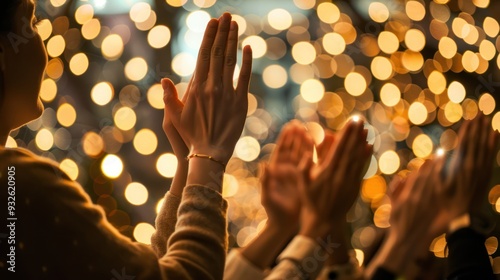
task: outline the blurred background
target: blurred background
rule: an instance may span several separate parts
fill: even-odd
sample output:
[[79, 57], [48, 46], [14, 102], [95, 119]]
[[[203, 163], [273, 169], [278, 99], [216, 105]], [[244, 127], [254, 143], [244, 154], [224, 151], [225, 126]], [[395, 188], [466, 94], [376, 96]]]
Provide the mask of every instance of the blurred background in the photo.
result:
[[[254, 61], [246, 125], [224, 177], [224, 195], [229, 202], [230, 247], [245, 246], [263, 227], [267, 215], [260, 204], [258, 173], [259, 163], [268, 159], [282, 125], [295, 117], [304, 122], [318, 144], [322, 141], [325, 129], [337, 130], [353, 115], [366, 119], [370, 143], [374, 144], [374, 151], [358, 201], [348, 216], [351, 227], [351, 243], [361, 264], [369, 248], [376, 244], [379, 231], [389, 226], [390, 205], [388, 183], [395, 174], [413, 170], [434, 154], [451, 153], [457, 144], [457, 130], [463, 120], [472, 119], [481, 111], [490, 116], [493, 129], [500, 130], [500, 115], [497, 104], [500, 100], [500, 26], [497, 19], [500, 12], [500, 2], [487, 0], [383, 0], [377, 1], [259, 0], [38, 0], [37, 13], [41, 18], [37, 28], [46, 44], [49, 60], [40, 95], [46, 108], [41, 118], [12, 133], [7, 146], [26, 147], [36, 153], [56, 160], [70, 177], [80, 182], [95, 203], [103, 207], [110, 222], [125, 235], [140, 242], [149, 243], [156, 215], [176, 169], [177, 161], [161, 127], [163, 115], [163, 92], [159, 83], [162, 77], [171, 78], [183, 94], [192, 73], [205, 26], [209, 19], [228, 11], [239, 24], [240, 46], [252, 45]], [[498, 220], [500, 209], [500, 153], [497, 153], [487, 212]], [[500, 256], [497, 252], [499, 229], [485, 241], [495, 272], [500, 273]], [[436, 238], [429, 249], [438, 259], [445, 256], [446, 241], [442, 236]]]

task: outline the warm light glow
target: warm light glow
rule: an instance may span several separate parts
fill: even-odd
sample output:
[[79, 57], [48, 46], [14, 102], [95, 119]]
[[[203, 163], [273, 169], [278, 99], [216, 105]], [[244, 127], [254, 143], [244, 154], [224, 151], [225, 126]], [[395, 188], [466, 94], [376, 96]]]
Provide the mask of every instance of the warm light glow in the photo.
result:
[[79, 174], [79, 170], [78, 165], [72, 160], [67, 158], [63, 160], [62, 160], [59, 166], [61, 169], [63, 171], [68, 175], [71, 180], [75, 180], [77, 179]]
[[124, 46], [122, 38], [119, 35], [115, 34], [111, 34], [106, 37], [102, 42], [101, 49], [101, 51], [104, 57], [109, 60], [116, 60], [122, 55]]
[[48, 19], [42, 19], [37, 25], [37, 31], [43, 41], [44, 41], [49, 38], [52, 33], [53, 29], [52, 24]]
[[60, 56], [63, 52], [66, 46], [66, 43], [63, 36], [59, 35], [56, 35], [49, 39], [46, 46], [47, 52], [51, 57], [56, 57]]
[[190, 29], [198, 33], [203, 33], [205, 29], [207, 24], [210, 20], [211, 16], [205, 11], [199, 10], [197, 11], [191, 12], [186, 19], [186, 23], [189, 29]]
[[272, 88], [278, 88], [282, 87], [286, 84], [287, 80], [287, 73], [285, 69], [281, 66], [277, 64], [273, 64], [265, 68], [262, 74], [264, 83], [269, 87]]
[[389, 11], [386, 5], [380, 2], [372, 2], [369, 6], [368, 12], [371, 19], [376, 22], [381, 23], [386, 21], [389, 17]]
[[68, 103], [63, 103], [65, 104], [60, 105], [57, 111], [57, 119], [59, 123], [63, 126], [68, 127], [72, 126], [76, 120], [77, 115], [76, 111], [73, 106]]
[[260, 58], [261, 57], [265, 55], [267, 51], [267, 46], [266, 42], [262, 37], [254, 35], [245, 38], [242, 42], [242, 46], [250, 45], [252, 49], [252, 55], [254, 59]]
[[423, 32], [417, 29], [411, 29], [406, 32], [405, 37], [405, 43], [408, 49], [417, 52], [421, 51], [424, 47], [426, 42], [425, 36]]
[[277, 9], [271, 10], [267, 16], [267, 19], [271, 27], [272, 27], [277, 30], [283, 30], [287, 29], [291, 26], [292, 22], [292, 17], [290, 13], [286, 10], [279, 8]]
[[332, 3], [328, 2], [323, 2], [318, 5], [317, 10], [317, 14], [320, 20], [326, 23], [330, 24], [334, 23], [338, 21], [340, 17], [340, 11], [336, 5]]
[[447, 120], [452, 123], [458, 122], [462, 117], [463, 115], [463, 109], [461, 105], [453, 102], [448, 102], [445, 107], [445, 114], [444, 114]]
[[379, 164], [380, 171], [385, 174], [392, 174], [396, 172], [399, 168], [400, 164], [400, 160], [399, 157], [396, 152], [390, 150], [385, 152], [380, 156], [378, 164]]
[[83, 150], [88, 156], [92, 157], [96, 157], [100, 155], [103, 151], [104, 147], [104, 142], [102, 138], [99, 134], [96, 133], [91, 131], [92, 132], [88, 132], [83, 136], [82, 141]]
[[149, 103], [153, 108], [163, 110], [164, 108], [163, 95], [163, 89], [161, 85], [162, 84], [153, 84], [149, 89], [147, 93], [147, 99]]
[[424, 134], [419, 134], [414, 140], [412, 146], [413, 152], [417, 157], [422, 158], [428, 157], [432, 152], [433, 150], [433, 145], [432, 141], [428, 135]]
[[483, 93], [479, 99], [478, 106], [479, 104], [479, 109], [486, 115], [490, 115], [494, 111], [496, 106], [496, 102], [494, 98], [491, 94], [487, 93]]
[[81, 29], [82, 35], [85, 39], [90, 40], [91, 40], [97, 37], [101, 30], [101, 25], [99, 20], [97, 19], [91, 19], [91, 20], [87, 22], [83, 25]]
[[188, 0], [166, 0], [167, 4], [173, 7], [180, 7], [184, 5], [187, 1]]
[[408, 117], [410, 121], [414, 124], [419, 125], [425, 122], [427, 118], [427, 113], [428, 115], [427, 109], [423, 103], [419, 102], [415, 102], [410, 105], [410, 106], [408, 110]]
[[143, 22], [147, 20], [151, 13], [151, 7], [148, 3], [142, 2], [138, 2], [132, 6], [130, 10], [129, 15], [132, 21], [136, 22]]
[[54, 143], [54, 139], [53, 135], [49, 130], [44, 128], [44, 129], [39, 130], [35, 138], [35, 142], [38, 148], [43, 151], [47, 151], [51, 149]]
[[258, 141], [254, 138], [249, 136], [245, 136], [245, 137], [240, 138], [237, 143], [234, 150], [236, 156], [244, 161], [249, 162], [253, 161], [254, 160], [259, 156], [260, 152], [260, 145]]
[[350, 72], [346, 77], [344, 81], [344, 87], [346, 88], [347, 92], [353, 96], [359, 96], [363, 94], [367, 87], [367, 84], [365, 78], [360, 74], [356, 72]]
[[295, 44], [292, 48], [292, 55], [295, 60], [297, 63], [305, 65], [311, 64], [316, 58], [316, 50], [312, 44], [308, 42], [302, 41], [304, 42], [299, 42]]
[[78, 7], [75, 13], [75, 18], [76, 22], [82, 25], [86, 23], [92, 19], [94, 15], [94, 10], [91, 4], [85, 4], [79, 7]]
[[435, 94], [439, 94], [443, 93], [446, 88], [446, 80], [445, 76], [440, 72], [438, 71], [432, 71], [427, 80], [427, 83], [430, 91]]
[[397, 36], [393, 33], [389, 31], [382, 31], [379, 35], [377, 40], [379, 48], [384, 52], [388, 54], [392, 54], [398, 50], [400, 44]]
[[134, 205], [141, 205], [145, 203], [147, 201], [148, 197], [148, 192], [147, 188], [143, 185], [134, 181], [126, 186], [124, 195], [129, 202], [130, 203]]
[[45, 102], [51, 102], [56, 97], [57, 93], [57, 85], [55, 81], [49, 78], [42, 81], [40, 92], [40, 98]]
[[462, 57], [462, 64], [464, 68], [467, 72], [472, 72], [476, 71], [479, 66], [479, 64], [480, 62], [478, 57], [474, 52], [470, 51], [465, 51]]
[[107, 82], [100, 82], [93, 87], [91, 91], [91, 98], [95, 104], [102, 106], [108, 104], [112, 99], [114, 94], [114, 90], [111, 84]]
[[387, 106], [391, 107], [397, 105], [401, 99], [401, 93], [398, 87], [392, 83], [388, 83], [383, 86], [382, 87], [380, 91], [380, 96], [382, 103], [383, 103]]
[[487, 40], [483, 40], [480, 45], [479, 50], [479, 52], [483, 59], [487, 60], [488, 61], [492, 60], [495, 56], [496, 54], [496, 50], [495, 45], [491, 42]]
[[497, 20], [491, 17], [486, 17], [484, 20], [483, 24], [483, 28], [486, 34], [490, 37], [494, 38], [499, 34], [500, 30], [500, 26]]
[[500, 132], [500, 112], [499, 112], [495, 113], [495, 114], [492, 119], [492, 129], [497, 131]]
[[208, 8], [212, 6], [216, 3], [216, 0], [193, 0], [194, 4], [199, 7], [202, 8]]
[[172, 68], [176, 74], [177, 74], [184, 77], [192, 75], [195, 69], [196, 63], [196, 59], [191, 55], [188, 53], [185, 52], [178, 54], [173, 58], [172, 63]]
[[151, 224], [147, 223], [140, 223], [134, 228], [133, 235], [136, 241], [147, 245], [151, 244], [151, 237], [156, 230], [155, 229]]
[[425, 6], [421, 3], [418, 1], [407, 1], [405, 9], [407, 14], [409, 18], [415, 21], [420, 21], [424, 18], [426, 13]]
[[450, 100], [451, 101], [455, 103], [461, 103], [464, 99], [466, 95], [466, 91], [464, 86], [459, 82], [455, 81], [452, 81], [449, 86], [447, 93]]
[[372, 60], [371, 65], [371, 71], [374, 77], [380, 80], [386, 80], [390, 78], [392, 76], [393, 72], [393, 66], [390, 60], [386, 57], [381, 56], [377, 56]]
[[50, 0], [50, 2], [52, 6], [57, 8], [58, 7], [59, 7], [63, 6], [66, 2], [66, 0]]
[[164, 177], [169, 178], [173, 178], [177, 169], [178, 162], [176, 156], [170, 153], [165, 153], [167, 154], [162, 154], [158, 159], [156, 165], [157, 171]]
[[137, 132], [134, 138], [133, 143], [134, 147], [140, 154], [145, 155], [150, 155], [156, 150], [158, 142], [156, 135], [152, 130], [148, 129], [141, 129], [141, 130]]
[[322, 82], [316, 79], [310, 79], [303, 82], [300, 87], [300, 94], [304, 100], [310, 103], [314, 103], [320, 101], [323, 97], [325, 93], [325, 88]]
[[77, 54], [76, 54], [70, 59], [69, 64], [70, 70], [77, 76], [79, 76], [83, 74], [87, 71], [89, 64], [89, 62], [87, 56], [83, 53], [79, 53]]
[[123, 170], [123, 163], [121, 159], [117, 156], [112, 154], [107, 154], [104, 158], [101, 164], [101, 169], [104, 175], [112, 179], [116, 178], [120, 176]]
[[454, 40], [448, 37], [442, 37], [439, 41], [438, 47], [441, 54], [444, 58], [446, 58], [450, 59], [454, 57], [457, 52], [458, 47]]
[[322, 40], [323, 47], [329, 54], [336, 55], [343, 53], [346, 47], [346, 43], [344, 38], [339, 34], [334, 32], [326, 33], [323, 37], [323, 42]]
[[117, 127], [122, 130], [126, 131], [132, 129], [135, 125], [137, 118], [135, 113], [132, 108], [126, 107], [121, 107], [121, 108], [117, 110], [114, 116], [114, 120], [116, 127]]
[[128, 61], [125, 66], [125, 74], [127, 78], [133, 81], [139, 81], [143, 79], [146, 75], [148, 71], [148, 66], [146, 61], [141, 57], [135, 57]]
[[171, 38], [171, 34], [170, 29], [166, 26], [162, 25], [158, 25], [151, 29], [148, 34], [148, 42], [150, 46], [157, 49], [165, 47], [169, 42]]

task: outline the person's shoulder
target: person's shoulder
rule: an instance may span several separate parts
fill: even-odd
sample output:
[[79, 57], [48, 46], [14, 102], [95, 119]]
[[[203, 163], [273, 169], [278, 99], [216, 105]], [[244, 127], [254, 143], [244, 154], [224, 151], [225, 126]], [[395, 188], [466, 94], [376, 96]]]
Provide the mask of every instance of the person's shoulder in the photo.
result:
[[14, 171], [16, 174], [16, 180], [28, 180], [32, 182], [37, 181], [40, 183], [60, 179], [69, 179], [67, 175], [61, 170], [56, 162], [48, 158], [39, 156], [28, 150], [23, 148], [0, 148], [0, 174], [7, 171]]

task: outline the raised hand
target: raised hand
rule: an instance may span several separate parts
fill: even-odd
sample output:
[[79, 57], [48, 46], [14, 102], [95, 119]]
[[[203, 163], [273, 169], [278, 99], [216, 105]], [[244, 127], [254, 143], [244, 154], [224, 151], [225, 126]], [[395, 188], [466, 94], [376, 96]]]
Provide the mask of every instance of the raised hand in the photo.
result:
[[302, 176], [301, 193], [302, 200], [301, 225], [301, 234], [315, 238], [324, 236], [345, 220], [345, 216], [358, 195], [362, 178], [362, 171], [371, 153], [372, 146], [366, 143], [367, 131], [363, 129], [363, 122], [357, 122], [351, 121], [344, 127], [339, 136], [335, 137], [329, 133], [325, 136], [325, 140], [318, 149], [318, 164], [312, 168], [310, 172]]
[[261, 178], [262, 184], [262, 190], [261, 201], [268, 215], [268, 223], [277, 225], [283, 230], [288, 231], [293, 231], [298, 228], [298, 219], [300, 214], [301, 204], [298, 186], [299, 179], [298, 176], [304, 170], [300, 170], [300, 162], [304, 154], [313, 152], [313, 147], [314, 143], [311, 137], [303, 126], [297, 121], [293, 121], [284, 127], [277, 142], [275, 150], [271, 157], [269, 165], [265, 167]]
[[166, 113], [184, 141], [192, 154], [202, 154], [211, 156], [221, 163], [226, 164], [232, 154], [235, 145], [241, 134], [246, 117], [248, 99], [247, 98], [252, 62], [251, 49], [247, 45], [243, 50], [243, 61], [236, 90], [233, 86], [233, 76], [236, 60], [238, 41], [238, 27], [236, 22], [231, 21], [231, 14], [225, 13], [219, 20], [213, 19], [208, 23], [199, 53], [195, 72], [186, 93], [185, 103], [181, 102], [171, 80], [165, 79], [162, 83], [165, 90], [164, 100], [166, 105]]
[[500, 134], [492, 130], [490, 126], [490, 120], [482, 114], [471, 121], [466, 121], [462, 126], [459, 133], [459, 144], [456, 150], [447, 164], [447, 159], [443, 157], [439, 159], [436, 165], [440, 175], [435, 177], [435, 182], [433, 182], [437, 189], [441, 206], [433, 224], [431, 231], [434, 237], [445, 232], [452, 220], [464, 214], [479, 211], [482, 204], [486, 199], [486, 195], [491, 174], [495, 153], [498, 143]]
[[[176, 173], [172, 181], [170, 192], [176, 196], [181, 197], [184, 188], [186, 184], [187, 175], [188, 169], [188, 162], [186, 159], [189, 154], [189, 149], [173, 124], [168, 113], [167, 114], [168, 108], [167, 110], [166, 105], [164, 109], [163, 129], [166, 135], [176, 157], [178, 162], [177, 167]], [[176, 89], [172, 82], [164, 79], [162, 81], [162, 85], [165, 93], [167, 92], [176, 91]], [[187, 94], [186, 93], [183, 97], [182, 101], [183, 105], [186, 102]]]

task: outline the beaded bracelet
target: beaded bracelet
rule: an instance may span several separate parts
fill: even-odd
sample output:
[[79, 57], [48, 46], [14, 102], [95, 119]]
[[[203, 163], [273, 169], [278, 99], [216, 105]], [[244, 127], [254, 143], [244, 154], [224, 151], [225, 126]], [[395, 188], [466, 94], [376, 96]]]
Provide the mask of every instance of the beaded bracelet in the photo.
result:
[[195, 154], [188, 155], [185, 159], [189, 161], [191, 158], [195, 157], [208, 159], [217, 163], [223, 166], [224, 170], [226, 167], [226, 165], [222, 162], [209, 155], [202, 154], [198, 154], [194, 153]]

